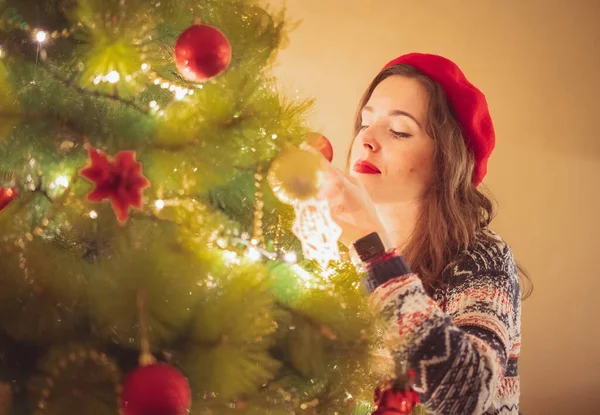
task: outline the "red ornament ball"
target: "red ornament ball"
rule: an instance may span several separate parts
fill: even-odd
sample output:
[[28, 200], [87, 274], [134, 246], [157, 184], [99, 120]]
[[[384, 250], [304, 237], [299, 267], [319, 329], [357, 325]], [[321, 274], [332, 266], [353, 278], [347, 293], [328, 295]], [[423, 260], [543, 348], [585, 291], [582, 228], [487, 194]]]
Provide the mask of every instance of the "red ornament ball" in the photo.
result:
[[18, 189], [14, 188], [0, 188], [0, 211], [5, 207], [13, 200], [15, 199], [18, 194]]
[[318, 151], [330, 162], [333, 160], [333, 148], [329, 140], [322, 134], [316, 132], [312, 132], [307, 135], [306, 143]]
[[139, 367], [128, 376], [123, 386], [120, 402], [121, 410], [124, 415], [183, 415], [189, 412], [191, 404], [191, 392], [188, 381], [176, 368], [164, 363], [158, 363], [150, 365]]
[[371, 415], [410, 415], [415, 407], [420, 401], [420, 397], [418, 393], [413, 390], [410, 386], [403, 388], [399, 388], [391, 381], [385, 381], [375, 389], [374, 402], [377, 408], [375, 412]]
[[175, 46], [175, 59], [177, 67], [183, 77], [193, 82], [204, 82], [221, 73], [228, 67], [232, 57], [231, 45], [228, 39], [221, 31], [214, 27], [206, 25], [193, 25], [184, 31], [179, 37]]

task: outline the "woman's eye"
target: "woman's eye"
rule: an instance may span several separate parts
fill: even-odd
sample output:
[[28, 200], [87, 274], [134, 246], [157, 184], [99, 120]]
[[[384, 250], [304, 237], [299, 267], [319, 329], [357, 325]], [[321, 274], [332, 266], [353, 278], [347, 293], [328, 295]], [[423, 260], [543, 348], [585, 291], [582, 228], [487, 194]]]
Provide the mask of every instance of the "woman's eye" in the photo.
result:
[[401, 132], [393, 130], [390, 130], [390, 131], [395, 137], [400, 138], [408, 138], [412, 137], [412, 134]]

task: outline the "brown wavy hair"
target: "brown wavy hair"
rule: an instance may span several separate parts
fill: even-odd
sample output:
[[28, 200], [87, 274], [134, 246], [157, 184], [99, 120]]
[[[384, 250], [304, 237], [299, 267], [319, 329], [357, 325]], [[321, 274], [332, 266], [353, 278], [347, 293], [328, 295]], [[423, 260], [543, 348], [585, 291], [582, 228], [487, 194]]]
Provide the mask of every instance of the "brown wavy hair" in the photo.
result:
[[[408, 243], [403, 250], [403, 254], [413, 270], [421, 279], [426, 289], [430, 294], [443, 283], [441, 277], [445, 269], [455, 263], [461, 254], [468, 248], [478, 232], [489, 225], [495, 214], [494, 205], [490, 197], [473, 185], [472, 178], [475, 163], [473, 155], [467, 146], [458, 122], [441, 86], [416, 68], [409, 65], [395, 65], [384, 70], [375, 77], [365, 92], [359, 104], [354, 127], [354, 138], [359, 133], [362, 123], [361, 113], [376, 87], [385, 79], [391, 76], [398, 75], [416, 79], [424, 86], [430, 98], [427, 131], [435, 143], [434, 160], [436, 176], [426, 198], [423, 209]], [[531, 280], [525, 271], [518, 265], [522, 286], [523, 298], [529, 297], [532, 290]], [[351, 158], [348, 152], [348, 163]]]

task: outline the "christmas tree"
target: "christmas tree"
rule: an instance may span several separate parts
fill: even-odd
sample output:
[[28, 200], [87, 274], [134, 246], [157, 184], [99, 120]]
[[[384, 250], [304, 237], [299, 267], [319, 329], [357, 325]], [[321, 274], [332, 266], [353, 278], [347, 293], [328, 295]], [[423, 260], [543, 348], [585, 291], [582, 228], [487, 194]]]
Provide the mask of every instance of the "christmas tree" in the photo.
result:
[[312, 101], [285, 97], [268, 71], [278, 49], [286, 43], [287, 17], [249, 0], [0, 0], [0, 414], [123, 414], [127, 415], [228, 414], [335, 414], [370, 413], [374, 387], [381, 374], [373, 372], [372, 357], [377, 345], [376, 325], [360, 283], [361, 276], [338, 252], [336, 226], [328, 220], [327, 209], [315, 201], [321, 155], [300, 148], [310, 135], [304, 117]]

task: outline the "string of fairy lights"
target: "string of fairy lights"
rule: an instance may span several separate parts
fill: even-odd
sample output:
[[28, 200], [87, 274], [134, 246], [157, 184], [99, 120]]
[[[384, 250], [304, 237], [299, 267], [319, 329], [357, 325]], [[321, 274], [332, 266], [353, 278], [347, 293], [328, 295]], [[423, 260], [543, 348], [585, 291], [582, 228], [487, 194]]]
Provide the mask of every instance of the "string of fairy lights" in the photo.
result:
[[[252, 261], [265, 260], [281, 260], [294, 265], [297, 260], [297, 254], [293, 252], [269, 252], [264, 245], [264, 236], [262, 232], [263, 200], [260, 188], [263, 175], [261, 171], [257, 171], [255, 176], [256, 180], [254, 226], [252, 237], [244, 234], [230, 238], [226, 244], [222, 243], [227, 239], [220, 238], [221, 243], [216, 243], [216, 237], [207, 243], [216, 245], [228, 252], [227, 256], [232, 259], [239, 254], [228, 249], [233, 245], [239, 245], [246, 246], [242, 256]], [[98, 74], [91, 80], [94, 85], [104, 83], [117, 84], [124, 81], [129, 82], [141, 75], [146, 76], [150, 84], [172, 92], [175, 99], [182, 100], [189, 96], [194, 95], [196, 89], [203, 89], [203, 84], [183, 85], [171, 80], [166, 79], [153, 70], [149, 63], [142, 63], [137, 73], [123, 75], [114, 69], [106, 74]], [[41, 28], [35, 28], [26, 23], [9, 18], [5, 20], [0, 20], [0, 27], [6, 27], [21, 30], [28, 34], [31, 41], [37, 45], [39, 50], [43, 49], [55, 39], [71, 37], [74, 32], [86, 26], [81, 22], [77, 22], [73, 27], [49, 32]], [[16, 245], [23, 249], [27, 243], [32, 241], [34, 237], [38, 237], [43, 235], [50, 222], [48, 217], [44, 217], [34, 229], [17, 240]], [[48, 186], [49, 190], [57, 196], [67, 191], [71, 185], [68, 175], [60, 174]], [[165, 207], [180, 204], [181, 200], [166, 200], [158, 198], [151, 203], [154, 213], [158, 213]], [[151, 113], [160, 116], [165, 115], [156, 100], [152, 100], [148, 105]], [[93, 209], [88, 212], [89, 218], [93, 220], [98, 219], [99, 213]], [[30, 174], [28, 184], [30, 190], [35, 190], [36, 186]], [[0, 47], [0, 58], [6, 56], [6, 52]], [[276, 134], [272, 134], [273, 138], [277, 138]]]
[[[194, 94], [195, 89], [203, 89], [203, 84], [188, 85], [184, 85], [174, 81], [166, 79], [153, 70], [149, 63], [143, 62], [137, 72], [123, 75], [116, 70], [112, 70], [105, 74], [98, 74], [90, 80], [95, 86], [104, 83], [116, 84], [122, 81], [130, 82], [139, 75], [143, 75], [147, 77], [151, 84], [172, 92], [175, 100], [183, 100], [186, 96], [190, 96]], [[38, 50], [41, 50], [52, 41], [61, 38], [69, 38], [75, 31], [86, 27], [83, 23], [79, 22], [71, 28], [49, 32], [41, 28], [32, 28], [29, 24], [17, 21], [13, 19], [0, 20], [0, 27], [10, 27], [29, 33], [31, 41], [38, 45]], [[158, 115], [164, 115], [155, 100], [149, 104], [151, 110]], [[5, 56], [6, 52], [0, 47], [0, 58]]]
[[[296, 264], [298, 260], [298, 254], [293, 251], [278, 250], [277, 241], [281, 227], [280, 217], [275, 238], [270, 251], [265, 248], [262, 219], [264, 214], [263, 209], [264, 205], [262, 190], [263, 180], [265, 175], [259, 167], [255, 173], [255, 198], [253, 231], [251, 236], [234, 230], [225, 236], [217, 232], [213, 232], [206, 244], [215, 245], [222, 249], [225, 263], [238, 264], [243, 260], [258, 261], [282, 261], [292, 265], [299, 277], [304, 280], [307, 288], [315, 282], [315, 277]], [[130, 82], [141, 76], [147, 77], [149, 84], [165, 89], [172, 93], [175, 100], [181, 100], [193, 95], [197, 89], [203, 89], [203, 84], [183, 85], [164, 78], [154, 71], [149, 63], [142, 63], [137, 72], [123, 75], [114, 69], [105, 74], [98, 74], [91, 79], [92, 85], [98, 85], [102, 83], [117, 84], [121, 82]], [[0, 27], [4, 24], [12, 25], [16, 28], [29, 33], [31, 41], [38, 45], [38, 52], [55, 39], [69, 37], [77, 30], [85, 27], [83, 23], [79, 22], [72, 28], [48, 32], [40, 28], [32, 28], [27, 24], [16, 22], [0, 22]], [[18, 238], [17, 245], [22, 248], [35, 237], [42, 236], [48, 227], [51, 218], [50, 214], [22, 238]], [[71, 181], [68, 176], [63, 174], [56, 177], [48, 186], [53, 195], [68, 194]], [[175, 206], [182, 203], [180, 199], [166, 200], [161, 197], [150, 201], [150, 213], [160, 219], [160, 211], [168, 206]], [[318, 261], [322, 269], [321, 276], [327, 277], [332, 273], [326, 265], [329, 259], [338, 260], [337, 255], [328, 254]], [[153, 100], [149, 102], [149, 113], [162, 117], [164, 113], [157, 101]], [[92, 209], [87, 214], [91, 220], [99, 219], [99, 213]], [[278, 139], [277, 134], [271, 134], [264, 131], [264, 134], [269, 136], [273, 139]], [[26, 262], [23, 258], [22, 267], [26, 273]], [[4, 56], [4, 51], [0, 48], [0, 57]], [[32, 181], [30, 185], [34, 191], [35, 187]], [[295, 228], [299, 229], [297, 221]], [[314, 222], [316, 215], [310, 223]]]

